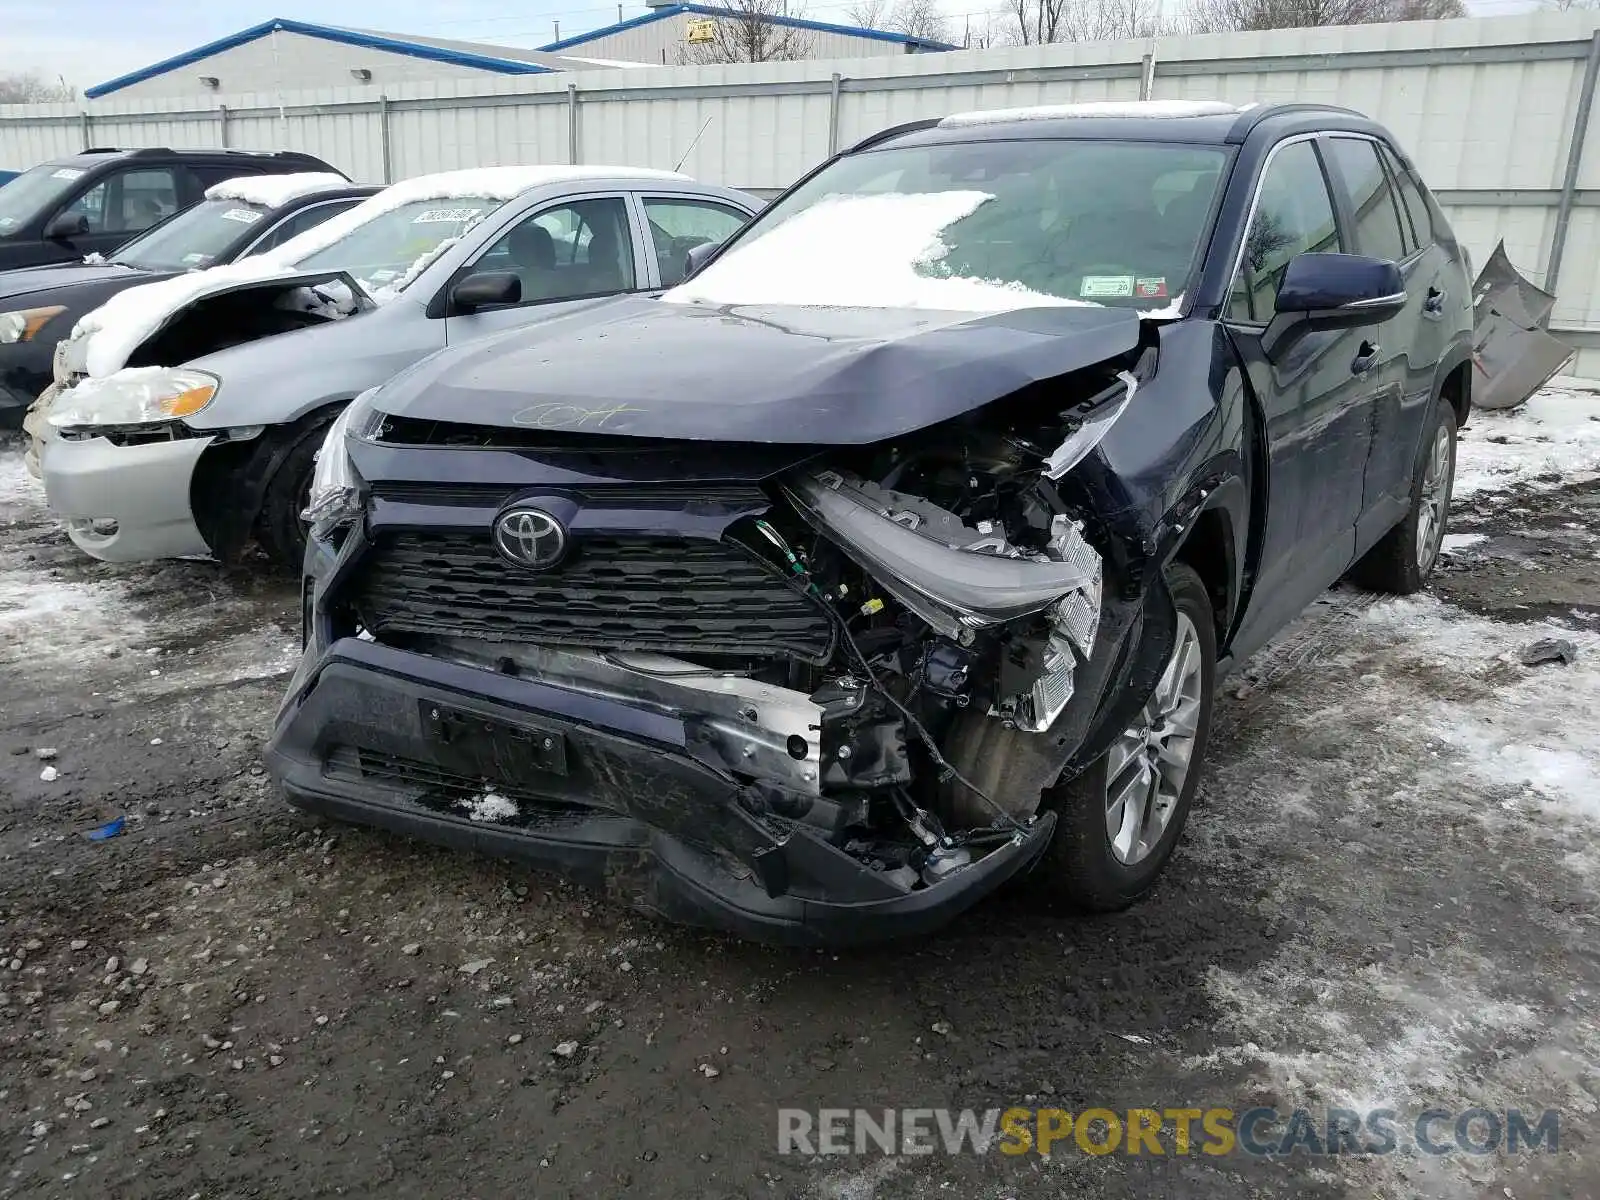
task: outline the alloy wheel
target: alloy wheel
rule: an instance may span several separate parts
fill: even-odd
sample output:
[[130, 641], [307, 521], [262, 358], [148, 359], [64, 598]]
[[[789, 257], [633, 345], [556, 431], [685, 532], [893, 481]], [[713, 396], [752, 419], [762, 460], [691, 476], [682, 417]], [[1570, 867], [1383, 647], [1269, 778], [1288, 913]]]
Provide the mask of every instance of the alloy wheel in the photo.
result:
[[1417, 525], [1416, 544], [1417, 565], [1424, 575], [1430, 570], [1439, 551], [1446, 522], [1449, 497], [1450, 461], [1451, 448], [1449, 430], [1442, 422], [1436, 430], [1429, 454], [1422, 485]]
[[1132, 867], [1148, 857], [1162, 840], [1179, 802], [1189, 773], [1202, 710], [1204, 678], [1203, 649], [1191, 618], [1180, 610], [1174, 646], [1156, 688], [1141, 713], [1139, 721], [1123, 732], [1108, 752], [1105, 797], [1105, 827], [1112, 854], [1121, 863]]

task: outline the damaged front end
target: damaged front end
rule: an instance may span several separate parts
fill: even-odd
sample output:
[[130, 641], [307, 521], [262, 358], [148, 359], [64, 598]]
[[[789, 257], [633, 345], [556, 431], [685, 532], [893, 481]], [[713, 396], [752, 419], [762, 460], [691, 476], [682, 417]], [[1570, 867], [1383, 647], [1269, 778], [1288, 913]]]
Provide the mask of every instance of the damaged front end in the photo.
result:
[[[294, 800], [321, 811], [562, 867], [657, 914], [771, 940], [839, 943], [905, 935], [940, 925], [1034, 863], [1054, 832], [1051, 789], [1097, 755], [1115, 695], [1142, 704], [1135, 679], [1146, 647], [1149, 532], [1097, 449], [1152, 367], [1152, 351], [1042, 383], [940, 425], [870, 445], [839, 448], [733, 447], [601, 435], [499, 431], [362, 411], [354, 418], [351, 454], [316, 513], [306, 604], [307, 653], [292, 685], [267, 757]], [[504, 484], [444, 485], [430, 465], [465, 446], [504, 475]], [[694, 463], [749, 455], [741, 479], [710, 482]]]

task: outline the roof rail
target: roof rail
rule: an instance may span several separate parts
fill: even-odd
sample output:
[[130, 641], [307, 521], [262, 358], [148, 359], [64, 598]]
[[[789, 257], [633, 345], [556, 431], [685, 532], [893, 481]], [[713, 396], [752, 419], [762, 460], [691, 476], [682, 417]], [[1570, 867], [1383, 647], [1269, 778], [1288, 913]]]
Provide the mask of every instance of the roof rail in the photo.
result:
[[843, 153], [855, 153], [896, 136], [937, 126], [940, 118], [928, 118], [899, 124], [879, 131], [846, 148]]
[[1230, 128], [1226, 140], [1231, 143], [1242, 142], [1259, 123], [1267, 118], [1298, 113], [1333, 113], [1365, 120], [1369, 119], [1359, 112], [1342, 106], [1313, 102], [1293, 102], [1278, 104], [1260, 105], [1249, 108], [1242, 112]]
[[169, 155], [175, 152], [171, 148], [165, 147], [142, 147], [133, 150], [129, 153], [131, 157], [147, 157], [165, 155]]
[[121, 149], [117, 147], [90, 147], [78, 152], [82, 154], [93, 154], [122, 153]]

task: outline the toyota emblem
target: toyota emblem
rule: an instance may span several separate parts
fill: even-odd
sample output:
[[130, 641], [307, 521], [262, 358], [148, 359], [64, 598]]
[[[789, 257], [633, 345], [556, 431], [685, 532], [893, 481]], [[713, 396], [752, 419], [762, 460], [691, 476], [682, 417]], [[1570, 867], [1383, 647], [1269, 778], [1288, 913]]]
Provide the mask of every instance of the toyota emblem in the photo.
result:
[[562, 560], [567, 543], [566, 533], [560, 522], [550, 514], [537, 508], [513, 508], [501, 514], [494, 525], [494, 540], [500, 554], [514, 564], [536, 570], [550, 569]]

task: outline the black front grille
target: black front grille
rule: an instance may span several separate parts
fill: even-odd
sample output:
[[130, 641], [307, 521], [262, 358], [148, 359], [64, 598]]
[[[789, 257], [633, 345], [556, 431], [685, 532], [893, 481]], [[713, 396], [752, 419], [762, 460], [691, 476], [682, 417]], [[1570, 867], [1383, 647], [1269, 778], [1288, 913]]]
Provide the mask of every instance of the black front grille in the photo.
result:
[[[560, 814], [577, 812], [580, 808], [542, 791], [520, 787], [503, 781], [490, 782], [460, 774], [436, 764], [404, 756], [371, 749], [344, 746], [334, 750], [325, 765], [327, 775], [387, 784], [421, 793], [417, 799], [441, 811], [491, 814], [498, 823], [518, 825]], [[518, 808], [516, 815], [501, 815], [501, 808], [483, 806], [486, 796], [501, 796]]]
[[786, 584], [776, 572], [736, 545], [688, 538], [598, 537], [579, 540], [567, 560], [551, 571], [535, 572], [509, 564], [496, 551], [488, 534], [409, 532], [385, 536], [369, 552], [354, 581], [351, 596], [358, 618], [378, 637], [398, 633], [464, 636], [556, 646], [756, 657], [785, 656], [813, 662], [825, 661], [831, 646], [832, 626], [821, 607]]

